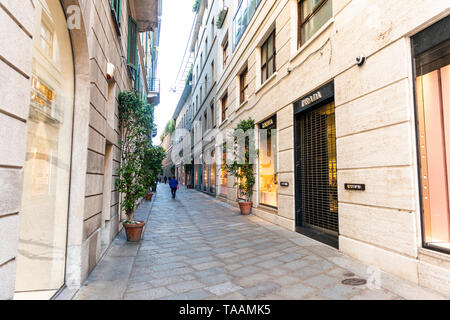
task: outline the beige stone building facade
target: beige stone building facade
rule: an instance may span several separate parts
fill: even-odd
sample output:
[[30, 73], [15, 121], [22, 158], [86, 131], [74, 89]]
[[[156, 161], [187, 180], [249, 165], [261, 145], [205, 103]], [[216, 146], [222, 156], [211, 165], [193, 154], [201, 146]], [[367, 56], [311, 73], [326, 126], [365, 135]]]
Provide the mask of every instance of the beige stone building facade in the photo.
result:
[[[277, 130], [263, 140], [261, 134], [256, 134], [257, 146], [262, 152], [258, 160], [256, 184], [253, 197], [253, 214], [292, 231], [297, 231], [336, 247], [341, 251], [362, 261], [415, 283], [450, 294], [450, 216], [449, 201], [450, 151], [449, 60], [449, 1], [331, 0], [217, 0], [202, 1], [198, 15], [198, 34], [195, 38], [191, 104], [177, 114], [192, 113], [192, 128], [202, 128], [199, 140], [194, 138], [193, 147], [200, 140], [203, 160], [213, 144], [216, 161], [222, 157], [223, 146], [213, 138], [235, 127], [240, 120], [252, 118], [257, 122], [257, 131], [263, 129]], [[217, 166], [207, 165], [198, 171], [209, 175], [208, 179], [196, 179], [198, 189], [205, 191], [214, 183], [217, 197], [237, 206], [239, 192], [234, 186], [233, 177], [229, 177]], [[206, 75], [214, 87], [213, 97], [199, 93], [198, 89]], [[200, 119], [212, 100], [213, 125], [204, 125]], [[199, 161], [199, 167], [206, 165]]]
[[120, 229], [119, 196], [115, 184], [120, 158], [118, 115], [118, 93], [124, 90], [135, 90], [143, 99], [154, 98], [155, 89], [148, 80], [156, 74], [154, 57], [150, 57], [149, 43], [156, 44], [160, 19], [160, 2], [151, 0], [122, 1], [112, 0], [79, 1], [75, 0], [33, 0], [29, 1], [1, 0], [0, 5], [0, 144], [0, 186], [2, 195], [0, 204], [0, 299], [49, 299], [66, 287], [77, 288], [83, 283]]

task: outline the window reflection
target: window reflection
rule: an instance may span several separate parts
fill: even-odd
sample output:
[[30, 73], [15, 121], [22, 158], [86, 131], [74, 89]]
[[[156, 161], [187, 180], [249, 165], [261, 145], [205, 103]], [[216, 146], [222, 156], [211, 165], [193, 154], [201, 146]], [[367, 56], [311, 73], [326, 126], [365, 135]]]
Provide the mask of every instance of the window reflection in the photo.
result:
[[63, 11], [59, 2], [40, 0], [36, 2], [37, 29], [39, 34], [35, 37], [31, 83], [31, 93], [24, 175], [22, 209], [20, 217], [16, 285], [16, 299], [39, 298], [49, 299], [64, 284], [66, 252], [66, 243], [72, 132], [73, 97], [74, 85], [72, 49]]
[[450, 41], [427, 52], [416, 59], [418, 76], [416, 80], [419, 126], [419, 148], [421, 163], [421, 179], [425, 244], [450, 250], [450, 175], [450, 56]]

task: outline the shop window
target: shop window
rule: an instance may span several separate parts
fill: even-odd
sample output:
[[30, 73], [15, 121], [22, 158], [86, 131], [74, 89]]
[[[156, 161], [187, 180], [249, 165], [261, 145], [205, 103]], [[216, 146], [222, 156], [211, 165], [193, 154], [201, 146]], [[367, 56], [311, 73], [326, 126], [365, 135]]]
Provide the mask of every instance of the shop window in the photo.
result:
[[227, 170], [223, 167], [224, 163], [225, 165], [227, 160], [227, 155], [226, 144], [224, 144], [222, 150], [222, 163], [221, 174], [220, 179], [221, 177], [220, 186], [220, 193], [225, 196], [228, 194], [228, 175]]
[[210, 191], [211, 193], [215, 193], [216, 191], [216, 164], [215, 153], [214, 149], [211, 153], [211, 157], [210, 174]]
[[138, 57], [138, 27], [136, 21], [131, 17], [129, 17], [128, 34], [128, 65], [135, 69], [137, 69]]
[[426, 246], [442, 248], [450, 251], [450, 130], [450, 39], [443, 43], [432, 48], [416, 57], [415, 61], [416, 67], [416, 94], [418, 121], [418, 136], [421, 176], [421, 192], [422, 196], [424, 240]]
[[276, 153], [277, 148], [276, 137], [276, 117], [270, 118], [272, 119], [267, 120], [260, 124], [259, 163], [259, 173], [260, 195], [260, 204], [274, 207], [278, 206], [277, 192], [278, 188], [277, 176]]
[[261, 79], [263, 83], [271, 76], [275, 73], [276, 69], [276, 64], [275, 33], [275, 29], [263, 44], [261, 48]]
[[206, 162], [204, 162], [203, 169], [203, 191], [207, 191], [208, 185], [208, 175], [209, 177], [208, 171], [208, 167], [209, 167]]
[[241, 104], [245, 102], [247, 100], [248, 92], [248, 68], [246, 67], [244, 71], [241, 73], [240, 78], [240, 102]]
[[299, 44], [300, 46], [307, 42], [328, 20], [332, 18], [332, 0], [301, 0], [298, 5], [299, 17]]
[[[15, 283], [15, 298], [21, 300], [50, 299], [65, 283], [67, 234], [69, 203], [73, 113], [74, 97], [74, 70], [71, 41], [63, 9], [59, 1], [43, 0], [35, 2], [35, 17], [33, 53], [31, 77], [30, 107], [27, 122], [27, 143], [24, 157], [22, 195], [20, 218], [18, 229], [19, 236]], [[55, 53], [55, 59], [48, 59], [50, 53]], [[42, 21], [39, 17], [46, 17]]]

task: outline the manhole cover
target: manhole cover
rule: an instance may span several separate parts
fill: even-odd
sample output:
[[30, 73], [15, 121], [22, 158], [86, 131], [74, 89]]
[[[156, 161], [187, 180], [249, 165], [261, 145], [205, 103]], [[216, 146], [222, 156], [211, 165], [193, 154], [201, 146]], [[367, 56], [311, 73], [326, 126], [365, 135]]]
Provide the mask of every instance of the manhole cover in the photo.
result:
[[352, 286], [359, 286], [364, 285], [368, 282], [366, 280], [362, 279], [354, 278], [350, 278], [352, 279], [346, 279], [342, 281], [342, 284]]

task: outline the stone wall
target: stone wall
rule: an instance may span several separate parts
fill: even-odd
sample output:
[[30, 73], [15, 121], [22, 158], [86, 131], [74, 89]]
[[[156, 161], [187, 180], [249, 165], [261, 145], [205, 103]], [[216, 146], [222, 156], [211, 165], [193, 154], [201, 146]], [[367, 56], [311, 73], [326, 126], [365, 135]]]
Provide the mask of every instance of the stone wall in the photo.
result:
[[23, 172], [27, 139], [28, 108], [30, 101], [30, 81], [32, 69], [32, 36], [34, 28], [34, 9], [31, 1], [0, 0], [0, 40], [2, 44], [0, 48], [0, 182], [0, 190], [1, 194], [0, 205], [0, 299], [12, 299], [14, 291], [14, 282], [16, 266], [19, 220], [23, 180]]
[[[122, 12], [120, 28], [121, 38], [118, 37], [108, 0], [87, 1], [61, 0], [64, 10], [75, 4], [81, 9], [81, 28], [70, 30], [74, 57], [75, 75], [75, 91], [73, 141], [66, 271], [66, 285], [75, 288], [81, 285], [120, 229], [119, 195], [115, 186], [120, 160], [118, 116], [118, 93], [133, 87], [126, 61], [127, 54], [128, 16], [136, 16], [132, 1], [122, 1]], [[0, 186], [2, 193], [0, 207], [0, 299], [13, 299], [14, 292], [19, 220], [23, 182], [23, 172], [27, 139], [27, 123], [30, 101], [30, 80], [32, 68], [34, 21], [35, 15], [33, 1], [0, 0], [0, 41], [15, 45], [0, 45]], [[115, 81], [109, 83], [106, 78], [107, 62], [115, 65]]]
[[[421, 245], [420, 207], [419, 202], [415, 135], [414, 102], [410, 38], [414, 34], [449, 14], [448, 5], [441, 1], [421, 2], [379, 0], [375, 1], [333, 0], [333, 17], [303, 47], [297, 48], [297, 0], [279, 1], [263, 1], [230, 58], [230, 63], [218, 75], [217, 98], [225, 92], [236, 92], [236, 78], [244, 64], [248, 64], [250, 97], [247, 104], [239, 106], [234, 94], [229, 96], [230, 105], [226, 121], [219, 127], [222, 131], [234, 127], [241, 119], [254, 118], [258, 123], [277, 113], [278, 137], [278, 181], [289, 181], [290, 187], [278, 189], [279, 208], [275, 210], [258, 205], [257, 187], [254, 196], [254, 214], [290, 230], [295, 230], [294, 150], [293, 103], [328, 82], [334, 80], [335, 88], [340, 245], [341, 251], [408, 280], [442, 288], [442, 283], [450, 284], [449, 255], [438, 255], [440, 260], [429, 258], [426, 263], [420, 260], [418, 252]], [[259, 75], [260, 46], [274, 28], [276, 33], [276, 74], [261, 86]], [[357, 193], [344, 190], [344, 183], [366, 183], [366, 192]], [[232, 34], [232, 14], [217, 37], [220, 44], [227, 33]], [[355, 58], [363, 53], [368, 59], [363, 67], [356, 66]], [[435, 261], [435, 267], [439, 265], [439, 274], [432, 277], [431, 261]], [[236, 201], [235, 192], [229, 192], [228, 201]], [[229, 189], [233, 188], [234, 180], [229, 178]], [[229, 2], [231, 14], [237, 10]]]

